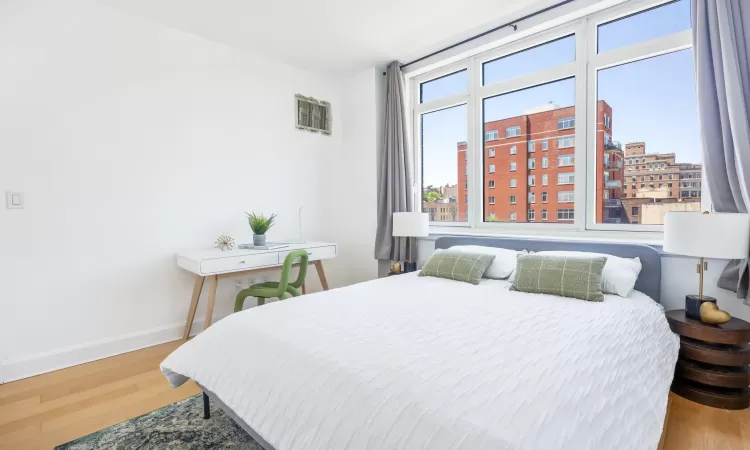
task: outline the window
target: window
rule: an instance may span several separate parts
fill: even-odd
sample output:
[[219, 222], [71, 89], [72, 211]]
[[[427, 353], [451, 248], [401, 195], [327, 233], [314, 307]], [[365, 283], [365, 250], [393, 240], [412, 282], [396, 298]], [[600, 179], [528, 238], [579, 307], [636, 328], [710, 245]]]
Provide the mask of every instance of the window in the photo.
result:
[[541, 212], [541, 219], [544, 221], [548, 220], [547, 219], [547, 209], [542, 209]]
[[510, 198], [510, 204], [516, 204], [516, 197], [515, 195], [511, 195]]
[[511, 212], [509, 216], [509, 219], [510, 221], [514, 221], [518, 220], [515, 218], [517, 217], [515, 212]]
[[495, 197], [493, 196], [489, 196], [488, 198], [488, 202], [490, 205], [494, 205], [495, 203]]
[[529, 192], [528, 195], [528, 203], [535, 203], [535, 193], [531, 192]]
[[574, 191], [559, 191], [558, 194], [558, 203], [569, 203], [574, 202], [575, 198], [575, 194]]
[[570, 129], [575, 127], [575, 120], [574, 116], [569, 118], [559, 119], [557, 123], [557, 129], [560, 130], [566, 129]]
[[495, 216], [495, 212], [489, 212], [488, 217], [490, 219], [495, 219], [496, 215]]
[[570, 166], [574, 165], [575, 159], [574, 155], [559, 155], [558, 158], [558, 167]]
[[[511, 212], [521, 216], [517, 222], [529, 221], [527, 198], [536, 198], [536, 187], [545, 186], [541, 201], [547, 210], [547, 221], [540, 220], [541, 207], [534, 219], [554, 229], [556, 223], [569, 221], [565, 228], [576, 230], [660, 231], [665, 209], [699, 209], [701, 183], [700, 176], [691, 176], [701, 171], [690, 22], [689, 0], [640, 0], [621, 3], [561, 24], [551, 24], [543, 33], [509, 38], [513, 41], [461, 60], [445, 61], [451, 65], [409, 78], [413, 117], [412, 124], [417, 179], [421, 181], [424, 208], [435, 222], [442, 213], [474, 226], [492, 217], [480, 205], [488, 205], [490, 196], [509, 199], [511, 191], [519, 201], [516, 212], [502, 200], [491, 221], [508, 222]], [[525, 141], [527, 168], [515, 156]], [[671, 188], [665, 181], [682, 172], [684, 178]], [[476, 205], [477, 214], [467, 215], [469, 201]], [[542, 153], [539, 167], [534, 157], [537, 149]], [[535, 181], [536, 170], [542, 176], [539, 186]], [[632, 220], [633, 208], [638, 208], [637, 220]], [[613, 117], [618, 116], [618, 128], [613, 127]]]
[[542, 193], [542, 203], [547, 203], [547, 192], [545, 191], [543, 192]]
[[527, 216], [527, 220], [530, 221], [534, 221], [535, 219], [535, 211], [532, 209], [528, 209]]
[[[422, 165], [422, 193], [423, 197], [422, 210], [427, 213], [431, 208], [436, 210], [428, 215], [432, 222], [467, 222], [468, 183], [466, 158], [461, 154], [467, 151], [466, 139], [467, 135], [466, 121], [467, 109], [465, 104], [421, 114], [419, 118], [422, 130], [421, 141]], [[439, 187], [450, 187], [455, 193], [451, 196]], [[446, 211], [438, 213], [439, 209]]]
[[558, 176], [558, 185], [574, 184], [575, 180], [575, 178], [574, 173], [570, 172], [571, 173], [559, 173]]
[[559, 209], [558, 212], [558, 220], [574, 220], [574, 209]]
[[631, 215], [636, 216], [640, 215], [639, 214], [639, 207], [637, 207], [633, 206], [631, 211]]
[[567, 137], [562, 137], [558, 138], [558, 149], [575, 147], [575, 136], [565, 136]]

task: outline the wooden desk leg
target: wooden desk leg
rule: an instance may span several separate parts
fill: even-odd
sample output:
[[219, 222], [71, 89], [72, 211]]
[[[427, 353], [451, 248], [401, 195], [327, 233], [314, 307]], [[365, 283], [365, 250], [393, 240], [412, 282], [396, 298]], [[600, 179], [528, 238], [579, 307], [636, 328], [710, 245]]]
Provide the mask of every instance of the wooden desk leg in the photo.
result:
[[199, 299], [201, 293], [205, 278], [202, 276], [196, 275], [195, 283], [188, 315], [183, 337], [186, 341], [189, 337], [192, 325], [195, 315]]
[[218, 279], [216, 275], [210, 277], [210, 287], [209, 292], [208, 301], [204, 323], [204, 330], [211, 326], [212, 320], [213, 310], [216, 294]]
[[328, 290], [329, 289], [322, 263], [322, 261], [318, 260], [313, 262], [315, 263], [314, 264], [321, 283], [321, 285], [324, 290]]

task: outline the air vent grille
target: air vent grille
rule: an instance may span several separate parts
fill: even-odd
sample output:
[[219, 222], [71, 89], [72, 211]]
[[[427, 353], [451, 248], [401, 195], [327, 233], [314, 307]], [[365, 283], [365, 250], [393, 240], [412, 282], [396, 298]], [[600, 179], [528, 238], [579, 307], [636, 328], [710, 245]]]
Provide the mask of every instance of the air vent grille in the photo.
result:
[[296, 107], [296, 125], [297, 129], [320, 133], [327, 135], [331, 135], [331, 107], [329, 102], [321, 101], [315, 99], [311, 97], [306, 97], [298, 94], [295, 95]]

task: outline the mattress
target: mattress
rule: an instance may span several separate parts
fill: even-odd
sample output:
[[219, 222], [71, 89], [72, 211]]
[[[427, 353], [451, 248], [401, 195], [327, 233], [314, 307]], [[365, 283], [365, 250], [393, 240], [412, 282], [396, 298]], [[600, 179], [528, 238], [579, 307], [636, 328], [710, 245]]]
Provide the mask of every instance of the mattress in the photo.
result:
[[679, 338], [670, 331], [660, 305], [636, 290], [627, 298], [606, 295], [603, 303], [511, 291], [506, 281], [484, 280], [477, 286], [455, 281], [407, 274], [275, 302], [228, 316], [173, 352], [160, 366], [173, 387], [192, 379], [215, 394], [232, 411], [275, 449], [654, 449], [658, 446], [679, 346]]

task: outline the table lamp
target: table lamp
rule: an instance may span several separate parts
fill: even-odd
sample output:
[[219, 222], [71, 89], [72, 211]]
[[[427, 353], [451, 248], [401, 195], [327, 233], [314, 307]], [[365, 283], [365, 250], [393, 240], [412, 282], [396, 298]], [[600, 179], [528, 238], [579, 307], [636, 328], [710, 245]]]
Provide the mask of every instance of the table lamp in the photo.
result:
[[412, 256], [411, 252], [412, 244], [410, 238], [417, 237], [427, 237], [429, 234], [429, 217], [427, 213], [417, 212], [393, 212], [393, 220], [392, 233], [393, 237], [407, 237], [407, 259], [404, 270], [406, 272], [412, 272], [416, 270], [416, 262], [411, 262]]
[[[708, 268], [706, 258], [725, 259], [740, 259], [747, 258], [750, 247], [750, 214], [731, 213], [667, 212], [664, 223], [664, 241], [663, 250], [668, 253], [696, 257], [700, 258], [697, 267], [699, 278], [699, 288], [698, 295], [686, 295], [685, 313], [689, 318], [701, 320], [701, 306], [708, 302], [716, 304], [716, 298], [703, 295], [704, 273]], [[728, 313], [725, 321], [729, 319]]]

